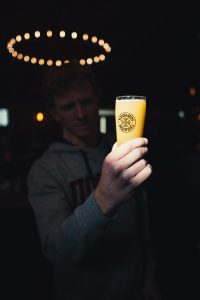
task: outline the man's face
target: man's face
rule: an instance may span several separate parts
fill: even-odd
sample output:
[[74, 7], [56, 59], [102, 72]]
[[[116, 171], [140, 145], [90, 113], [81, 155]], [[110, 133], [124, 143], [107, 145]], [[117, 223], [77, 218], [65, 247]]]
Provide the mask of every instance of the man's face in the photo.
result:
[[91, 139], [94, 139], [98, 137], [99, 131], [98, 113], [99, 105], [99, 99], [94, 92], [92, 87], [90, 83], [86, 82], [75, 88], [71, 88], [64, 96], [54, 99], [54, 108], [52, 112], [54, 117], [61, 125], [63, 129], [63, 133], [65, 138], [74, 144], [80, 146]]

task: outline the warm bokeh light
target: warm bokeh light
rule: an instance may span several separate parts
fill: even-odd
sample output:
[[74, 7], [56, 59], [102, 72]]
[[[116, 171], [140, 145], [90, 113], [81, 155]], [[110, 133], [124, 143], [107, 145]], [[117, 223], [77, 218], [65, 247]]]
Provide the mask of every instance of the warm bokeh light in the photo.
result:
[[97, 43], [98, 40], [96, 36], [93, 36], [91, 39], [92, 43]]
[[37, 114], [36, 112], [36, 119], [39, 123], [40, 122], [44, 121], [44, 114], [42, 112], [38, 112]]
[[11, 38], [10, 42], [13, 46], [16, 42], [15, 38]]
[[111, 47], [110, 46], [104, 50], [107, 52], [108, 53], [112, 52], [111, 51]]
[[31, 59], [31, 63], [34, 64], [38, 63], [37, 62], [37, 58], [36, 57], [32, 57]]
[[50, 66], [52, 66], [53, 65], [53, 61], [50, 59], [47, 60], [47, 65]]
[[[21, 42], [23, 38], [26, 40], [28, 40], [32, 38], [39, 39], [41, 36], [41, 32], [37, 30], [31, 34], [27, 32], [22, 35], [18, 34], [16, 38], [12, 38], [8, 41], [7, 45], [7, 49], [10, 54], [14, 57], [24, 61], [25, 62], [30, 62], [33, 64], [37, 64], [41, 66], [47, 64], [45, 65], [50, 66], [55, 65], [59, 67], [63, 64], [70, 63], [71, 61], [67, 59], [59, 58], [55, 61], [52, 59], [48, 58], [48, 59], [43, 58], [37, 59], [39, 58], [33, 57], [31, 58], [28, 54], [18, 53], [13, 45], [17, 42]], [[98, 43], [98, 46], [102, 47], [104, 51], [105, 54], [96, 55], [93, 57], [86, 57], [79, 59], [79, 63], [83, 65], [86, 64], [90, 65], [93, 63], [97, 63], [106, 59], [106, 53], [111, 52], [111, 48], [109, 44], [107, 43], [102, 39], [98, 39], [98, 37], [94, 35], [89, 39], [89, 35], [85, 32], [82, 36], [83, 41], [87, 41], [89, 40], [91, 47], [92, 45], [91, 44]], [[70, 32], [72, 33], [67, 36], [66, 35], [66, 31], [64, 30], [60, 30], [59, 32], [59, 36], [60, 38], [64, 38], [68, 37], [68, 39], [75, 39], [78, 37], [78, 33], [76, 31]], [[54, 35], [52, 30], [47, 30], [46, 33], [46, 37], [50, 38], [55, 36]], [[37, 52], [36, 56], [40, 55]]]
[[40, 31], [35, 31], [35, 35], [34, 33], [35, 37], [36, 38], [40, 38]]
[[17, 35], [16, 37], [16, 41], [19, 42], [23, 41], [22, 40], [22, 39], [21, 35]]
[[109, 48], [109, 44], [108, 43], [104, 43], [103, 47], [104, 47], [105, 50]]
[[90, 65], [93, 63], [93, 62], [92, 58], [87, 58], [87, 64]]
[[77, 36], [77, 32], [72, 32], [71, 35], [72, 39], [76, 39], [78, 35]]
[[195, 96], [197, 91], [196, 90], [196, 89], [193, 85], [191, 88], [190, 86], [189, 93], [190, 96]]
[[59, 34], [61, 38], [64, 38], [65, 36], [65, 31], [63, 30], [59, 32], [61, 33]]
[[88, 34], [83, 34], [83, 40], [86, 41], [89, 39], [89, 38]]
[[98, 43], [101, 47], [102, 46], [104, 45], [104, 40], [102, 39], [100, 39]]
[[30, 57], [27, 55], [24, 56], [24, 61], [27, 62], [29, 62], [30, 61]]
[[106, 55], [103, 54], [99, 55], [99, 57], [100, 61], [104, 61], [105, 60], [105, 56]]
[[45, 61], [42, 57], [41, 60], [40, 58], [38, 62], [39, 64], [40, 65], [44, 65], [45, 63]]
[[23, 54], [21, 53], [20, 52], [17, 56], [17, 57], [19, 60], [23, 59]]
[[49, 37], [52, 37], [53, 33], [51, 30], [48, 30], [46, 34], [48, 38]]
[[62, 65], [62, 61], [61, 60], [57, 60], [55, 63], [56, 66], [61, 66]]
[[79, 63], [82, 65], [85, 65], [86, 63], [84, 59], [80, 59]]
[[94, 57], [94, 62], [97, 63], [99, 62], [99, 57], [97, 56]]
[[24, 35], [24, 39], [26, 39], [26, 40], [30, 39], [30, 34], [29, 33], [25, 33]]
[[10, 48], [8, 49], [9, 53], [13, 53], [14, 51], [14, 49], [12, 48]]
[[12, 54], [13, 57], [17, 57], [18, 52], [17, 51], [13, 51]]
[[198, 113], [197, 116], [197, 121], [200, 122], [200, 113]]

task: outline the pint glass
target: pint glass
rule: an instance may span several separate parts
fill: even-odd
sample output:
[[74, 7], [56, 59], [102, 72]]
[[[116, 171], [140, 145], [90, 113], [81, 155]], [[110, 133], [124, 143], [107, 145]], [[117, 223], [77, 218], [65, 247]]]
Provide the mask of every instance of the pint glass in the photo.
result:
[[115, 118], [116, 130], [117, 144], [118, 146], [131, 139], [144, 136], [143, 135], [144, 127], [146, 111], [146, 97], [142, 96], [129, 95], [125, 96], [118, 96], [116, 97], [115, 108]]

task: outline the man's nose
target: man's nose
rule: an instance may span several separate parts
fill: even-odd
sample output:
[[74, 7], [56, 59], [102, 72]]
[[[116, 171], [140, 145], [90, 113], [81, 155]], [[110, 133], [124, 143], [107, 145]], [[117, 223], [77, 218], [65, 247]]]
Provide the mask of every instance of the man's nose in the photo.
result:
[[84, 111], [83, 107], [79, 104], [77, 104], [76, 107], [76, 112], [78, 117], [80, 118], [84, 117]]

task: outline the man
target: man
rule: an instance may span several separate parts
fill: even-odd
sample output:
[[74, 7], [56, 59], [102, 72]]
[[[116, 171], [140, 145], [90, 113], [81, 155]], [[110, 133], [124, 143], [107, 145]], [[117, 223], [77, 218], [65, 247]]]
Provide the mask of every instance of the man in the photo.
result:
[[43, 156], [33, 164], [28, 179], [29, 198], [35, 214], [44, 254], [54, 267], [57, 299], [61, 300], [90, 299], [94, 300], [141, 299], [149, 299], [145, 294], [143, 287], [146, 271], [146, 267], [150, 262], [144, 237], [145, 229], [142, 212], [142, 205], [144, 198], [144, 192], [140, 185], [151, 175], [152, 170], [150, 165], [145, 161], [144, 156], [147, 151], [147, 139], [141, 138], [130, 141], [119, 147], [112, 146], [109, 140], [99, 132], [98, 112], [100, 103], [100, 93], [93, 72], [88, 68], [75, 63], [71, 63], [62, 68], [50, 69], [46, 76], [44, 85], [49, 108], [54, 119], [62, 126], [62, 137], [50, 146]]

